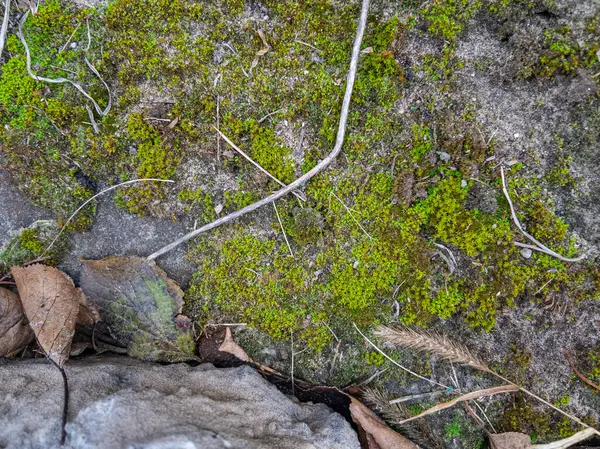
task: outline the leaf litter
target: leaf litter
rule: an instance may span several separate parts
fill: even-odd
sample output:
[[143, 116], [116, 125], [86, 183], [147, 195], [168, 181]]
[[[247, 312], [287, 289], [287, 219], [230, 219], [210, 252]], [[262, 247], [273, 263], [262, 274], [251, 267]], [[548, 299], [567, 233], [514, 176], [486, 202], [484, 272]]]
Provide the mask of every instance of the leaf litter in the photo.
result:
[[180, 315], [183, 304], [183, 292], [177, 284], [167, 277], [166, 273], [153, 262], [141, 257], [128, 256], [118, 257], [114, 256], [99, 260], [84, 260], [81, 278], [81, 287], [92, 306], [98, 310], [112, 337], [128, 348], [128, 354], [133, 357], [150, 361], [175, 362], [197, 359], [194, 353], [194, 340], [192, 330], [177, 324], [173, 317]]
[[0, 287], [0, 357], [9, 356], [13, 356], [33, 341], [34, 335], [26, 320], [21, 303], [20, 298], [14, 293], [9, 290]]

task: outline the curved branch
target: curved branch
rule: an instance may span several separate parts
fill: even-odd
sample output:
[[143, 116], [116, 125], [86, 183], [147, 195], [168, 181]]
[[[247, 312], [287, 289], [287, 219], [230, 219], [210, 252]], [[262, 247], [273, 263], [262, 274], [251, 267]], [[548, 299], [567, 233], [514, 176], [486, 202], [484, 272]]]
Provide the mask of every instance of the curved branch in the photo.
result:
[[207, 231], [234, 220], [246, 214], [278, 199], [299, 188], [310, 179], [327, 167], [337, 156], [341, 151], [345, 135], [345, 131], [355, 78], [362, 39], [366, 25], [368, 9], [369, 9], [369, 0], [362, 0], [361, 13], [354, 42], [343, 102], [335, 145], [332, 151], [318, 164], [308, 172], [290, 184], [267, 197], [241, 209], [205, 225], [191, 232], [147, 257], [149, 260], [153, 260], [170, 251], [185, 242]]

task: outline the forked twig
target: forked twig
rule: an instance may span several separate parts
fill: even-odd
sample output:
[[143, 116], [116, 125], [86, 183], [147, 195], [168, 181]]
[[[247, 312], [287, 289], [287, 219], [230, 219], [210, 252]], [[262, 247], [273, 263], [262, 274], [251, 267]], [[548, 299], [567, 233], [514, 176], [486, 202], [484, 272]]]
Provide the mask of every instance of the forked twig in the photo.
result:
[[352, 55], [349, 68], [345, 93], [342, 105], [338, 129], [335, 146], [329, 154], [320, 162], [308, 172], [290, 184], [265, 198], [199, 228], [180, 238], [150, 255], [147, 259], [152, 260], [170, 251], [178, 246], [202, 233], [234, 220], [246, 214], [280, 198], [297, 189], [303, 185], [310, 179], [330, 165], [341, 151], [344, 140], [348, 115], [356, 73], [358, 60], [360, 53], [360, 48], [366, 24], [369, 6], [369, 0], [362, 0], [361, 13], [353, 46]]
[[504, 169], [501, 165], [501, 176], [503, 188], [503, 192], [509, 205], [513, 221], [521, 234], [535, 244], [535, 246], [525, 246], [525, 244], [518, 244], [518, 246], [525, 247], [543, 252], [559, 259], [560, 260], [568, 262], [577, 262], [587, 257], [586, 253], [575, 258], [567, 258], [555, 252], [544, 245], [524, 230], [517, 216], [511, 199], [507, 187], [504, 173]]

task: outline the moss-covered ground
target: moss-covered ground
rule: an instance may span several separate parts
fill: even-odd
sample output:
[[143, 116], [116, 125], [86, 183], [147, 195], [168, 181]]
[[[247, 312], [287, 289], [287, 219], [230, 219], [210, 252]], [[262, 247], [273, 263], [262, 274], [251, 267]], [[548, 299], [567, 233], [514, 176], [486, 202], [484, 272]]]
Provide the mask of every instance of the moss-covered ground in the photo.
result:
[[[337, 338], [353, 339], [352, 322], [365, 329], [377, 324], [395, 322], [434, 328], [451, 320], [475, 335], [495, 329], [498, 315], [525, 302], [543, 307], [567, 297], [575, 311], [581, 303], [598, 300], [600, 273], [593, 257], [574, 265], [535, 251], [527, 258], [513, 242], [524, 240], [512, 223], [501, 188], [497, 142], [479, 118], [476, 105], [454, 95], [464, 63], [456, 54], [461, 38], [475, 18], [500, 29], [554, 7], [543, 2], [442, 0], [431, 2], [375, 2], [368, 20], [343, 153], [333, 165], [305, 185], [306, 202], [290, 196], [276, 203], [282, 226], [271, 207], [189, 242], [186, 254], [198, 268], [186, 292], [186, 312], [200, 323], [242, 321], [261, 332], [246, 343], [260, 353], [261, 343], [294, 339], [297, 346], [311, 348], [296, 360], [303, 377], [343, 384], [358, 380], [386, 362], [369, 347], [353, 346], [332, 372], [321, 364], [336, 351]], [[32, 54], [32, 71], [47, 78], [68, 77], [80, 83], [103, 108], [108, 104], [107, 91], [85, 63], [87, 57], [110, 87], [112, 110], [106, 117], [96, 116], [97, 134], [89, 120], [85, 98], [70, 85], [41, 83], [27, 76], [24, 48], [16, 35], [10, 34], [0, 77], [0, 132], [6, 167], [30, 198], [57, 213], [59, 223], [101, 187], [136, 178], [174, 179], [174, 186], [150, 182], [119, 190], [116, 203], [134, 213], [184, 219], [193, 215], [198, 225], [243, 207], [279, 187], [216, 138], [215, 125], [275, 177], [286, 184], [311, 168], [333, 148], [359, 5], [355, 2], [307, 1], [271, 1], [113, 0], [96, 8], [81, 9], [60, 0], [48, 0], [25, 22], [24, 33]], [[510, 161], [506, 176], [519, 218], [532, 235], [566, 257], [580, 254], [582, 242], [556, 210], [553, 191], [578, 192], [578, 181], [563, 137], [555, 132], [556, 156], [545, 170]], [[579, 29], [554, 24], [541, 29], [534, 46], [521, 52], [512, 76], [514, 82], [553, 82], [586, 70], [598, 73], [599, 21], [584, 20]], [[505, 429], [527, 431], [544, 440], [553, 437], [548, 414], [539, 415], [520, 397], [498, 420]], [[43, 249], [32, 228], [19, 237], [24, 261]], [[448, 419], [446, 440], [459, 437], [468, 415]], [[72, 229], [86, 229], [93, 221], [93, 206], [77, 218]], [[381, 386], [411, 381], [396, 371], [381, 376]], [[429, 50], [408, 54], [413, 39], [429, 43]], [[591, 354], [588, 373], [598, 379], [597, 356]], [[592, 96], [585, 102], [597, 112], [600, 99]], [[420, 372], [431, 370], [424, 361], [413, 360]], [[508, 360], [504, 368], [517, 375], [522, 364], [511, 368]], [[498, 417], [505, 407], [495, 402]]]

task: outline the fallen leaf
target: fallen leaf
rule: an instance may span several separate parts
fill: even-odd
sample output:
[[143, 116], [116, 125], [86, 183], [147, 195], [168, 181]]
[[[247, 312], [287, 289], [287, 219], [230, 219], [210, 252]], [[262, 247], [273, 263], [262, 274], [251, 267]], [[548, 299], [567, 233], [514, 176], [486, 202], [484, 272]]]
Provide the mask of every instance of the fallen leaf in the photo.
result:
[[223, 343], [219, 346], [219, 351], [229, 353], [233, 355], [239, 359], [245, 362], [251, 362], [252, 360], [243, 349], [234, 341], [232, 336], [231, 329], [227, 327]]
[[34, 335], [25, 318], [19, 297], [14, 293], [4, 288], [0, 288], [0, 356], [12, 356], [29, 344], [34, 339]]
[[368, 449], [419, 449], [419, 446], [409, 440], [393, 430], [389, 427], [367, 407], [358, 400], [349, 395], [350, 401], [349, 409], [352, 419], [357, 425], [366, 435], [366, 443]]
[[80, 306], [79, 311], [77, 317], [76, 324], [87, 326], [91, 326], [100, 321], [100, 316], [98, 311], [92, 306], [88, 304], [85, 295], [82, 293], [80, 296]]
[[260, 30], [257, 30], [257, 34], [258, 34], [263, 44], [263, 48], [256, 52], [255, 56], [251, 64], [249, 71], [249, 73], [252, 73], [252, 71], [257, 65], [259, 61], [259, 58], [263, 56], [271, 50], [271, 47], [266, 40], [264, 33]]
[[167, 277], [166, 273], [153, 262], [145, 258], [129, 257], [110, 257], [100, 260], [84, 260], [81, 281], [81, 287], [90, 302], [99, 312], [112, 337], [126, 347], [129, 355], [145, 360], [174, 362], [195, 359], [194, 350], [194, 340], [191, 329], [178, 326], [174, 317], [181, 313], [183, 302], [183, 292], [177, 284]]
[[494, 434], [490, 434], [489, 437], [492, 449], [524, 449], [532, 447], [530, 436], [525, 434], [516, 432], [505, 432], [507, 433]]
[[71, 278], [61, 271], [55, 268], [39, 264], [35, 264], [25, 267], [13, 267], [11, 271], [17, 286], [25, 314], [39, 344], [49, 358], [61, 367], [68, 359], [76, 324], [76, 320], [79, 313], [82, 292], [75, 287]]

